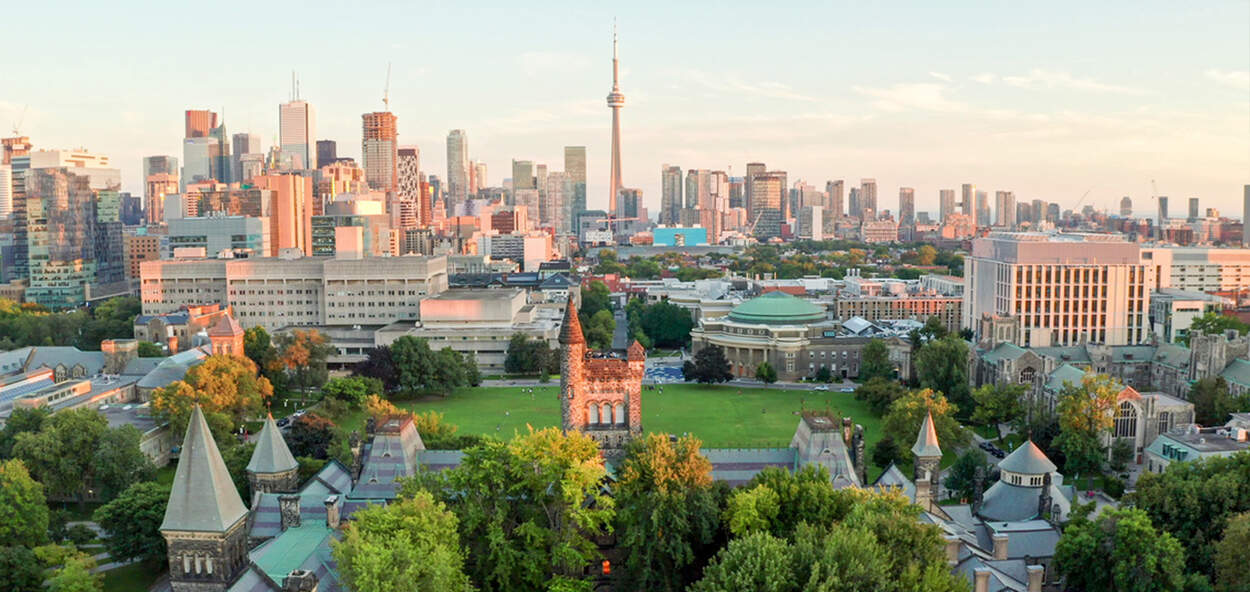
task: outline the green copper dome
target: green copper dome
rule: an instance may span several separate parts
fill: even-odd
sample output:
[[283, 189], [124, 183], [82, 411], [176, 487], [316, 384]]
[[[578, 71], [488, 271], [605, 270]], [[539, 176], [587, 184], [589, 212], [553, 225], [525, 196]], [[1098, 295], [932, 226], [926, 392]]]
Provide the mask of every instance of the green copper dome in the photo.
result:
[[742, 303], [734, 308], [729, 315], [732, 320], [745, 323], [768, 324], [806, 324], [827, 320], [824, 309], [807, 301], [780, 291], [774, 291]]

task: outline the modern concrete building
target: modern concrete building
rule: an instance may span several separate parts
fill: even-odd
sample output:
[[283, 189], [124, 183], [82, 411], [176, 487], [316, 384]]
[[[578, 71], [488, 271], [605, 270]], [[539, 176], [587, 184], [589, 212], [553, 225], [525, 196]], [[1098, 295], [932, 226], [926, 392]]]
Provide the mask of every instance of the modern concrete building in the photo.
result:
[[564, 172], [568, 174], [573, 185], [573, 194], [569, 208], [570, 214], [568, 224], [570, 229], [578, 213], [586, 210], [587, 156], [585, 146], [565, 146], [564, 151]]
[[944, 223], [950, 214], [957, 213], [955, 201], [955, 191], [950, 189], [944, 189], [939, 191], [939, 223]]
[[1204, 293], [1165, 288], [1151, 292], [1150, 317], [1153, 333], [1164, 343], [1175, 343], [1187, 334], [1193, 320], [1208, 312], [1222, 309], [1221, 298]]
[[449, 209], [453, 214], [457, 207], [468, 199], [469, 169], [469, 158], [466, 132], [462, 129], [453, 129], [448, 134], [446, 144], [448, 169], [447, 176], [447, 187], [446, 191], [449, 202]]
[[296, 169], [310, 170], [318, 168], [316, 160], [316, 120], [314, 107], [306, 101], [298, 99], [279, 105], [280, 148], [290, 159]]
[[982, 317], [1011, 317], [1020, 321], [1016, 346], [1074, 345], [1086, 342], [1114, 345], [1136, 344], [1149, 340], [1150, 327], [1147, 315], [1150, 299], [1146, 266], [1141, 263], [1139, 247], [1117, 236], [1080, 234], [1051, 234], [1028, 232], [992, 232], [987, 237], [974, 240], [971, 254], [966, 260], [967, 289], [964, 302], [963, 327], [979, 331]]
[[209, 216], [174, 219], [169, 221], [165, 258], [172, 258], [177, 248], [203, 248], [207, 254], [214, 256], [221, 251], [250, 251], [261, 257], [269, 252], [268, 240], [270, 219], [263, 217], [209, 215]]
[[1250, 288], [1250, 248], [1144, 247], [1141, 250], [1141, 263], [1147, 267], [1148, 288], [1155, 290], [1167, 288], [1196, 292], [1235, 291]]
[[762, 241], [772, 238], [781, 236], [782, 212], [781, 195], [785, 186], [785, 179], [783, 175], [779, 174], [761, 172], [750, 177], [751, 195], [751, 220], [748, 224], [757, 238]]
[[398, 184], [397, 153], [397, 117], [389, 111], [362, 114], [362, 159], [367, 181], [371, 188], [380, 191], [395, 191]]

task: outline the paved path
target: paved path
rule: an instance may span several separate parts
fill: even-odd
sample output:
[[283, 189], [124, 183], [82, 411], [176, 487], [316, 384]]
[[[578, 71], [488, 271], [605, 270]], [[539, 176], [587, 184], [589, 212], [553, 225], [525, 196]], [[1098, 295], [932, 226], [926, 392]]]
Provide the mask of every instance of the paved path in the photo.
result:
[[613, 337], [612, 348], [618, 350], [624, 350], [629, 347], [630, 341], [628, 331], [628, 320], [624, 311], [620, 310], [614, 311], [615, 329]]

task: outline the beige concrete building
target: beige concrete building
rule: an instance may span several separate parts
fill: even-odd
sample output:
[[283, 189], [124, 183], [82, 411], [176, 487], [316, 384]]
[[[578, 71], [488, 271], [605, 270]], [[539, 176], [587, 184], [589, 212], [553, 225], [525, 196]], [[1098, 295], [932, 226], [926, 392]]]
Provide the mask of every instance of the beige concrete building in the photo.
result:
[[1150, 325], [1147, 316], [1150, 299], [1146, 266], [1141, 264], [1139, 246], [1112, 235], [1035, 233], [1031, 232], [992, 232], [987, 237], [974, 240], [971, 254], [966, 260], [966, 286], [962, 326], [979, 332], [982, 318], [1015, 318], [1019, 323], [1015, 345], [1030, 346], [1073, 345], [1087, 342], [1111, 345], [1135, 344], [1150, 340]]
[[145, 261], [141, 266], [143, 314], [150, 315], [174, 312], [185, 306], [218, 303], [232, 307], [239, 322], [245, 327], [262, 326], [270, 331], [289, 326], [354, 325], [384, 325], [398, 320], [419, 318], [419, 304], [424, 297], [447, 289], [446, 256], [367, 257], [356, 259], [338, 259], [326, 257], [304, 257], [294, 250], [274, 258]]
[[1179, 290], [1202, 292], [1243, 290], [1250, 287], [1250, 248], [1234, 249], [1179, 247], [1147, 247], [1141, 249], [1141, 263], [1147, 267], [1147, 274], [1151, 289], [1173, 288]]
[[840, 297], [834, 302], [836, 318], [843, 320], [858, 316], [873, 322], [884, 320], [913, 320], [924, 323], [931, 317], [937, 317], [948, 331], [958, 332], [961, 326], [963, 298], [931, 294], [905, 294], [896, 296], [887, 296]]

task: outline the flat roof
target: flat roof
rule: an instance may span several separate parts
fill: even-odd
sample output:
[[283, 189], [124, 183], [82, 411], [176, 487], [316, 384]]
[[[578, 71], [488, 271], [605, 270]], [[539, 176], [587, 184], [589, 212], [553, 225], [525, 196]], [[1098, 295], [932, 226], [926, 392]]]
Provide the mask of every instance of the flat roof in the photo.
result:
[[447, 300], [451, 301], [460, 300], [489, 300], [510, 299], [523, 291], [518, 288], [505, 288], [483, 289], [450, 289], [435, 295], [427, 296], [425, 300]]

